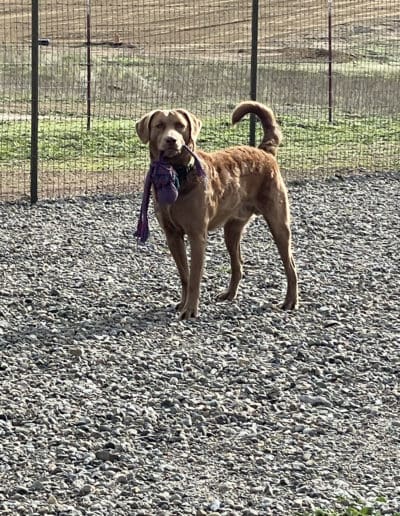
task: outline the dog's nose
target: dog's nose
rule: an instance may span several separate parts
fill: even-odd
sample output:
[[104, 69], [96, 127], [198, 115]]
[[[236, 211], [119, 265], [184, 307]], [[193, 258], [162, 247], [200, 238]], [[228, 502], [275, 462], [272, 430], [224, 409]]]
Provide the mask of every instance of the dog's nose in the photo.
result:
[[177, 140], [176, 139], [176, 138], [172, 136], [168, 136], [165, 138], [165, 142], [168, 144], [175, 144]]

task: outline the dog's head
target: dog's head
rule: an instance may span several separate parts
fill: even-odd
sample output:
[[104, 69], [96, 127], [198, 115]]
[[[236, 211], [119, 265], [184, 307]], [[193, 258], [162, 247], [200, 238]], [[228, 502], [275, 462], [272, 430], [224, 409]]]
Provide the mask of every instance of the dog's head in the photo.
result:
[[183, 109], [177, 109], [173, 110], [155, 110], [143, 116], [136, 124], [136, 130], [139, 137], [142, 142], [149, 145], [152, 159], [157, 159], [162, 151], [164, 156], [169, 159], [177, 158], [181, 154], [183, 145], [187, 145], [194, 149], [197, 138], [201, 128], [201, 121], [191, 113]]

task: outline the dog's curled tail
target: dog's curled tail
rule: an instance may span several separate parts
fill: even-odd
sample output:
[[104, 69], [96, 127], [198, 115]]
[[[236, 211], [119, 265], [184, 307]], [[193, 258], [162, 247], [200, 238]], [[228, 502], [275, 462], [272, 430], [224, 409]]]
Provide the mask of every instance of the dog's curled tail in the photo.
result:
[[232, 114], [232, 124], [234, 125], [242, 119], [247, 114], [255, 114], [261, 121], [264, 133], [263, 139], [259, 145], [259, 148], [276, 156], [278, 147], [282, 140], [282, 134], [273, 112], [270, 108], [260, 103], [253, 101], [244, 101], [236, 107]]

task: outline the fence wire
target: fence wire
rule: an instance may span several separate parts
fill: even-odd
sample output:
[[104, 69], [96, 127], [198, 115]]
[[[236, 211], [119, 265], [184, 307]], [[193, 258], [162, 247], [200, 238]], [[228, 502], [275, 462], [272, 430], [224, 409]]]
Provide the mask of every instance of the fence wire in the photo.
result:
[[[270, 105], [278, 116], [285, 138], [279, 157], [284, 174], [290, 180], [362, 171], [399, 170], [400, 9], [398, 0], [367, 0], [361, 3], [342, 0], [273, 0], [256, 2], [239, 0], [200, 0], [194, 2], [75, 0], [63, 3], [50, 0], [39, 0], [39, 31], [41, 42], [39, 59], [39, 198], [52, 198], [88, 194], [132, 191], [140, 188], [148, 160], [146, 150], [135, 136], [134, 121], [146, 112], [157, 107], [185, 107], [203, 119], [203, 128], [199, 143], [206, 150], [248, 141], [248, 123], [241, 124], [239, 129], [231, 130], [229, 120], [233, 106], [250, 96], [252, 17], [255, 4], [259, 4], [257, 99]], [[0, 7], [0, 200], [29, 198], [31, 69], [31, 4], [21, 0], [5, 0]]]

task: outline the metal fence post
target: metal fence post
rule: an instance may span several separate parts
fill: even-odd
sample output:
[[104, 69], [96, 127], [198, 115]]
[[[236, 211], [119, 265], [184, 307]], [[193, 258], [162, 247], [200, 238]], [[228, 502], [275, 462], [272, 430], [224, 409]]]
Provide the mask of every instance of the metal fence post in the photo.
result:
[[332, 8], [333, 0], [328, 0], [328, 119], [331, 124], [333, 121], [333, 61], [332, 38]]
[[[251, 50], [250, 73], [250, 96], [251, 100], [257, 100], [257, 94], [258, 50], [258, 0], [253, 0], [252, 4], [251, 21]], [[256, 117], [252, 113], [250, 116], [249, 139], [249, 144], [254, 147], [256, 143]]]
[[[252, 14], [251, 37], [251, 58], [250, 81], [250, 96], [251, 100], [257, 100], [257, 90], [258, 68], [258, 35], [259, 13], [259, 5], [258, 0], [252, 0]], [[251, 146], [255, 146], [256, 140], [256, 117], [252, 113], [250, 116], [249, 139], [249, 143]]]
[[90, 0], [87, 0], [86, 5], [86, 34], [87, 42], [86, 40], [87, 48], [87, 130], [89, 131], [91, 127], [91, 65], [92, 67], [91, 58], [91, 4]]
[[36, 203], [38, 199], [38, 142], [39, 108], [39, 87], [38, 80], [39, 58], [39, 0], [32, 0], [32, 7], [31, 16], [32, 20], [31, 41], [31, 148], [30, 171], [30, 181], [31, 185], [30, 194], [30, 199], [32, 204]]

